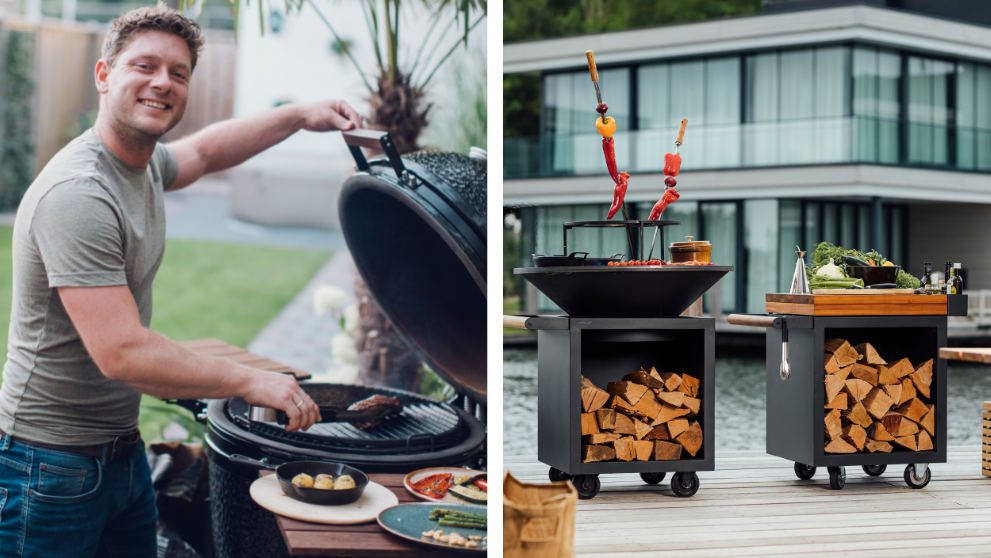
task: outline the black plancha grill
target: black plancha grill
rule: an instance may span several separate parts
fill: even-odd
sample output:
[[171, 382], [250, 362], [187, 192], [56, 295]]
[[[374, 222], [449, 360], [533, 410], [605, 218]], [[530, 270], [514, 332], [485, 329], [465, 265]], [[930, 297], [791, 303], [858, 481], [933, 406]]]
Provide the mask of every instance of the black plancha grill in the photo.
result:
[[[614, 267], [588, 266], [526, 268], [514, 270], [561, 307], [568, 316], [504, 316], [504, 325], [538, 331], [538, 460], [550, 466], [551, 481], [571, 480], [584, 500], [593, 498], [600, 489], [599, 474], [637, 473], [649, 484], [657, 484], [672, 471], [671, 488], [677, 496], [693, 496], [700, 486], [697, 471], [714, 471], [714, 319], [679, 315], [731, 270], [733, 266], [677, 266]], [[688, 373], [700, 381], [701, 409], [695, 418], [703, 431], [703, 445], [694, 457], [682, 451], [684, 457], [674, 461], [581, 462], [581, 381], [582, 375], [601, 388], [642, 367], [648, 370], [653, 366], [660, 372]], [[647, 222], [662, 227], [678, 221]]]

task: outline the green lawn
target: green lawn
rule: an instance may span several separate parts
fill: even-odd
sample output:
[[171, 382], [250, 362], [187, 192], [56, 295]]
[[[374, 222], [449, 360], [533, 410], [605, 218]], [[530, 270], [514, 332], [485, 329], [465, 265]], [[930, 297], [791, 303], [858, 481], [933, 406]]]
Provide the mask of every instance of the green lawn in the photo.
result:
[[[284, 249], [182, 240], [168, 240], [164, 259], [154, 284], [154, 309], [151, 328], [177, 341], [213, 337], [244, 348], [304, 287], [330, 257], [327, 252]], [[141, 427], [144, 439], [150, 440], [160, 437], [161, 429], [170, 422], [176, 421], [197, 435], [201, 432], [185, 410], [145, 396], [142, 402]], [[11, 304], [11, 250], [12, 228], [0, 226], [0, 339], [6, 348]]]

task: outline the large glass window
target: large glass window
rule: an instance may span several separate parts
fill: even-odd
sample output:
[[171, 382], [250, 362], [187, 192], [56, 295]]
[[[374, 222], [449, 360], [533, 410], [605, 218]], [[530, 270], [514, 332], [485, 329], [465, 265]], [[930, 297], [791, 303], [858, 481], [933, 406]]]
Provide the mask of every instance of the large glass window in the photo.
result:
[[765, 294], [776, 292], [778, 285], [778, 203], [778, 199], [765, 199], [744, 201], [745, 246], [747, 267], [746, 274], [747, 280], [746, 311], [750, 313], [764, 313], [766, 305]]
[[908, 144], [907, 162], [931, 165], [949, 165], [949, 127], [952, 123], [949, 91], [955, 71], [953, 63], [940, 60], [913, 56], [908, 56], [907, 110], [908, 120], [907, 126]]
[[800, 246], [806, 253], [805, 259], [806, 263], [810, 263], [813, 249], [802, 245], [802, 200], [781, 200], [780, 204], [779, 225], [779, 247], [778, 292], [789, 292], [797, 261], [796, 246]]
[[956, 102], [956, 139], [957, 167], [965, 169], [991, 170], [991, 66], [969, 63], [958, 63], [957, 67]]
[[[737, 244], [739, 235], [737, 233], [737, 202], [703, 202], [701, 206], [701, 217], [702, 221], [700, 231], [701, 240], [708, 240], [712, 245], [711, 261], [719, 265], [737, 265]], [[737, 301], [737, 272], [733, 271], [724, 276], [705, 296], [704, 304], [707, 309], [711, 307], [714, 299], [721, 299], [723, 312], [734, 312], [738, 310]]]
[[899, 157], [899, 128], [900, 108], [899, 85], [901, 77], [901, 56], [896, 52], [869, 46], [858, 45], [853, 51], [853, 112], [855, 116], [856, 132], [855, 138], [857, 159], [862, 162], [896, 164]]

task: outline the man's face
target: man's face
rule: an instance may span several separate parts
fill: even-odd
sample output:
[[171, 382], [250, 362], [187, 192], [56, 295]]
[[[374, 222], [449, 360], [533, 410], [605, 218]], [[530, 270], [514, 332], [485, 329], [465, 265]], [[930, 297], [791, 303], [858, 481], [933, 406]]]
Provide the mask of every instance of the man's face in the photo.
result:
[[[113, 124], [122, 132], [129, 135], [160, 137], [181, 121], [186, 106], [191, 68], [191, 56], [185, 41], [174, 35], [158, 31], [145, 31], [136, 35], [118, 56], [113, 67], [106, 73], [105, 84], [99, 88], [105, 96]], [[100, 67], [97, 68], [97, 80], [100, 87]]]

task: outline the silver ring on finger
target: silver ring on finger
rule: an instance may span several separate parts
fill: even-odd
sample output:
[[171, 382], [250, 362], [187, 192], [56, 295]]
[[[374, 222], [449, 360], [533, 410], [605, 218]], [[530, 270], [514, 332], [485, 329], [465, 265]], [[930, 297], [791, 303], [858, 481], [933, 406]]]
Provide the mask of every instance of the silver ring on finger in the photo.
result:
[[295, 405], [299, 408], [301, 408], [304, 406], [305, 402], [306, 401], [302, 399]]

